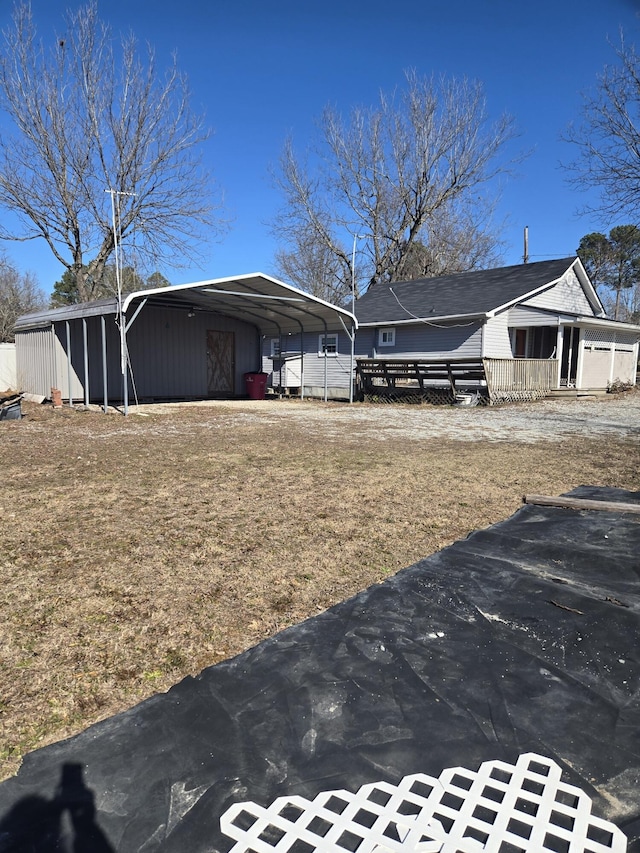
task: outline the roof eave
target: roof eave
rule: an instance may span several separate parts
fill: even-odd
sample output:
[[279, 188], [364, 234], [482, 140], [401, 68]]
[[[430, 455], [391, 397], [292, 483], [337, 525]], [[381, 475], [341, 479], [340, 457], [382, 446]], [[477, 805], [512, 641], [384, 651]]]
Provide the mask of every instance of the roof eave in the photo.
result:
[[436, 323], [445, 323], [450, 324], [459, 321], [469, 321], [486, 320], [490, 315], [484, 311], [483, 313], [448, 315], [434, 316], [422, 318], [421, 317], [411, 318], [407, 320], [388, 320], [380, 321], [360, 322], [357, 328], [368, 328], [384, 326], [417, 325], [415, 324], [432, 325]]
[[561, 325], [576, 326], [591, 326], [611, 329], [640, 335], [640, 325], [631, 324], [625, 322], [612, 320], [602, 317], [575, 317], [577, 318], [564, 319]]

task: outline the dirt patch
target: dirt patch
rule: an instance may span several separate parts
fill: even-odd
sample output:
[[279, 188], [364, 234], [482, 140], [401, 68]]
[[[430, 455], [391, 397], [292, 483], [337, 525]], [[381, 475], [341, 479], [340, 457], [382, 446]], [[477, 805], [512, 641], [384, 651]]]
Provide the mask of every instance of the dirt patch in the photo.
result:
[[0, 626], [0, 716], [3, 778], [15, 770], [24, 752], [69, 735], [255, 643], [282, 628], [317, 613], [478, 528], [503, 520], [519, 507], [524, 492], [558, 494], [583, 483], [640, 490], [640, 394], [600, 400], [556, 402], [462, 412], [451, 408], [377, 406], [284, 402], [142, 407], [128, 418], [23, 403], [24, 420], [0, 423], [3, 484], [0, 500], [3, 529], [0, 573], [3, 620]]

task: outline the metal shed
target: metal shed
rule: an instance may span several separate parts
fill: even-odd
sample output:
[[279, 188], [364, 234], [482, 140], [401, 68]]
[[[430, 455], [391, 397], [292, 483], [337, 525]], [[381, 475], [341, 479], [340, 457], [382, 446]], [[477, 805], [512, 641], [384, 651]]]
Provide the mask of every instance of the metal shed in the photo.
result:
[[[136, 292], [121, 299], [113, 298], [21, 316], [15, 326], [18, 380], [22, 391], [48, 398], [55, 387], [67, 401], [101, 402], [106, 412], [110, 401], [122, 401], [126, 414], [131, 392], [139, 399], [171, 399], [201, 397], [235, 397], [244, 395], [243, 374], [260, 371], [263, 338], [287, 338], [288, 351], [299, 345], [303, 376], [299, 396], [305, 395], [303, 338], [307, 334], [327, 335], [337, 330], [345, 332], [351, 341], [352, 357], [357, 320], [351, 313], [260, 272]], [[327, 368], [325, 359], [323, 395], [327, 400]]]

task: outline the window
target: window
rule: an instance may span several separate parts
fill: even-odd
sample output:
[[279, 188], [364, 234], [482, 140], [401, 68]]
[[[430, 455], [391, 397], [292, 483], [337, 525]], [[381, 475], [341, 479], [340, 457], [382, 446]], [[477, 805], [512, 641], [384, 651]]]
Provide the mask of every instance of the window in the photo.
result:
[[389, 328], [387, 329], [380, 329], [379, 334], [379, 346], [395, 346], [395, 328]]
[[272, 338], [270, 341], [270, 358], [278, 358], [280, 355], [280, 338]]
[[338, 334], [333, 333], [319, 335], [318, 355], [321, 356], [325, 355], [334, 357], [337, 356], [338, 348]]

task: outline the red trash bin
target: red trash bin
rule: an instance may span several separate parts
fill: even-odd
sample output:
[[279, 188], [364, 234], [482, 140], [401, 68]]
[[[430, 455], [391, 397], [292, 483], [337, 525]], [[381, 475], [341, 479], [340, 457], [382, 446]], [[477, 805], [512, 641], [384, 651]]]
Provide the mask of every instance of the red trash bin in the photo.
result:
[[248, 397], [254, 400], [264, 400], [265, 398], [268, 374], [263, 372], [250, 372], [244, 374], [245, 385]]

